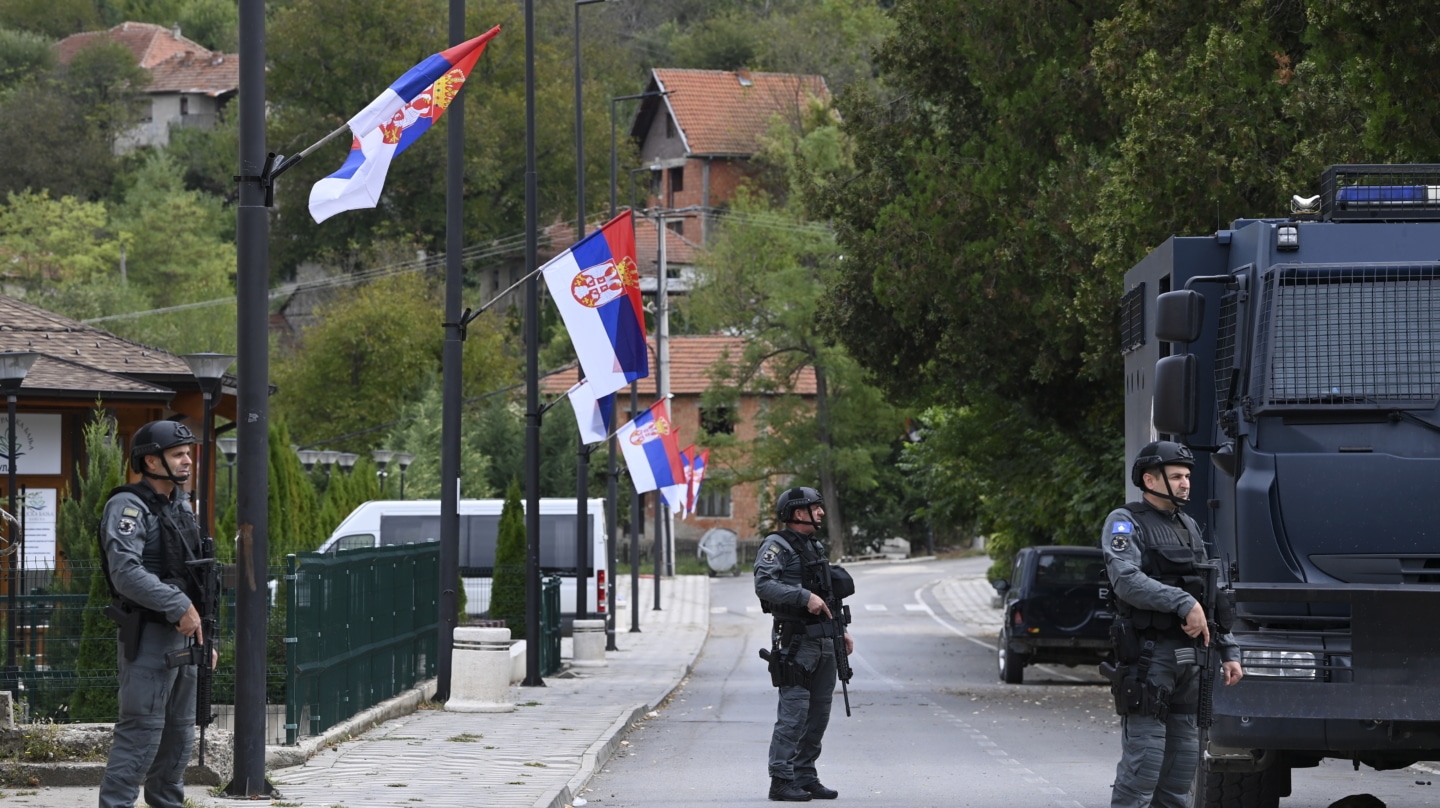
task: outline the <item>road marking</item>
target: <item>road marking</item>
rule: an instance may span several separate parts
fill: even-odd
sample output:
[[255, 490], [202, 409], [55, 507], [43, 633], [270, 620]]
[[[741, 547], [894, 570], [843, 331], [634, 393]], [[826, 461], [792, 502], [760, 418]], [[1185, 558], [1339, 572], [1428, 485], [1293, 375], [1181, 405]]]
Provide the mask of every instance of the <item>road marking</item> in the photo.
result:
[[761, 606], [757, 605], [748, 605], [745, 609], [746, 614], [750, 614], [761, 613], [763, 610]]
[[887, 611], [887, 607], [883, 604], [865, 604], [866, 611], [875, 612], [880, 612]]
[[711, 614], [723, 614], [729, 612], [729, 607], [713, 607], [709, 610]]
[[928, 607], [921, 603], [906, 603], [904, 607], [906, 611], [919, 612], [925, 612], [929, 611]]

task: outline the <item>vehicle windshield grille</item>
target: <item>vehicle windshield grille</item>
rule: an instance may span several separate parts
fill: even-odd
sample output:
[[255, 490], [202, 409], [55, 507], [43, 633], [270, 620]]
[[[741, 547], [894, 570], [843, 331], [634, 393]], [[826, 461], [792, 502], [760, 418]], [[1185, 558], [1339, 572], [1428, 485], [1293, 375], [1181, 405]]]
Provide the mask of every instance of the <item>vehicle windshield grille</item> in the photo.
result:
[[1294, 405], [1433, 406], [1440, 394], [1440, 268], [1440, 264], [1374, 266], [1336, 265], [1277, 265], [1264, 275], [1257, 364], [1262, 370], [1253, 381], [1255, 402], [1261, 407]]

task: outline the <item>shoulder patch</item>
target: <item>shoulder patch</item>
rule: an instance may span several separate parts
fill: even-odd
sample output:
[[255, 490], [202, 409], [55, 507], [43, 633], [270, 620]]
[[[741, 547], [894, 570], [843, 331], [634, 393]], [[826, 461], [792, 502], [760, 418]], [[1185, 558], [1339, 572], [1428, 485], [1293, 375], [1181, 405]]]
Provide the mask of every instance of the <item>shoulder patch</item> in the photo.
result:
[[1123, 520], [1117, 520], [1112, 523], [1111, 528], [1112, 535], [1129, 534], [1133, 534], [1134, 530], [1133, 523]]
[[130, 536], [135, 532], [136, 524], [133, 519], [121, 517], [117, 525], [117, 532], [123, 536]]
[[772, 547], [766, 549], [762, 556], [762, 561], [766, 563], [772, 563], [776, 560], [777, 554], [776, 550]]
[[1128, 545], [1128, 538], [1122, 534], [1117, 534], [1112, 536], [1110, 544], [1112, 550], [1118, 552], [1124, 551]]
[[127, 506], [122, 508], [121, 515], [125, 517], [136, 518], [140, 516], [140, 510]]

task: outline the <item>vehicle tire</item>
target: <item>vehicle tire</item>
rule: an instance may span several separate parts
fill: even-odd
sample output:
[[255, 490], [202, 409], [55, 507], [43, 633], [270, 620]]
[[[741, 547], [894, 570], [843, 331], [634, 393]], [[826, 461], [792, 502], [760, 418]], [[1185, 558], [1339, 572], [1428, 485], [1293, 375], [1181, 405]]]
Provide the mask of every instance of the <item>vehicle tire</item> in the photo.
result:
[[1278, 764], [1257, 772], [1221, 772], [1206, 770], [1200, 773], [1199, 789], [1204, 797], [1198, 803], [1206, 808], [1278, 808], [1281, 796], [1288, 796], [1290, 767]]
[[999, 676], [1000, 680], [1008, 684], [1022, 684], [1024, 668], [1028, 661], [1025, 655], [1013, 653], [1009, 649], [1009, 634], [1008, 629], [1002, 629], [997, 644], [997, 659]]

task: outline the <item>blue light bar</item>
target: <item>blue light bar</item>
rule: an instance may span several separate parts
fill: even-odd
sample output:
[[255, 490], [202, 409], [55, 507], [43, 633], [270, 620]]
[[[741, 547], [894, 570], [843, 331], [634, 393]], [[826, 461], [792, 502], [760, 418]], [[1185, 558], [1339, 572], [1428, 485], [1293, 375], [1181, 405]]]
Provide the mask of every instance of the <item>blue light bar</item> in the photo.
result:
[[1413, 205], [1440, 202], [1440, 186], [1412, 185], [1359, 185], [1337, 189], [1336, 202], [1351, 205]]

